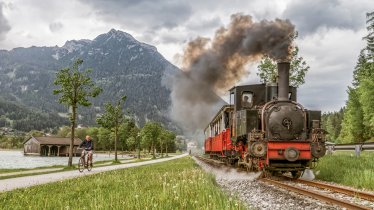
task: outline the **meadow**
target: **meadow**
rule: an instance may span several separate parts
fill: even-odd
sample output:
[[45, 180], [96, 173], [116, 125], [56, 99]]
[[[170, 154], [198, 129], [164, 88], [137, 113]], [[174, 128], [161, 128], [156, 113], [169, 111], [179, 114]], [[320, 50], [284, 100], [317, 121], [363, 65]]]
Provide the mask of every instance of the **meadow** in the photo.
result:
[[356, 157], [353, 152], [343, 151], [337, 151], [331, 155], [327, 155], [320, 159], [318, 164], [314, 171], [318, 179], [342, 184], [354, 187], [359, 188], [374, 190], [374, 152], [362, 152], [360, 156]]
[[151, 165], [112, 171], [60, 182], [7, 192], [0, 194], [0, 209], [247, 209], [244, 205], [235, 198], [227, 196], [217, 185], [213, 176], [204, 172], [190, 157], [187, 157], [179, 159]]

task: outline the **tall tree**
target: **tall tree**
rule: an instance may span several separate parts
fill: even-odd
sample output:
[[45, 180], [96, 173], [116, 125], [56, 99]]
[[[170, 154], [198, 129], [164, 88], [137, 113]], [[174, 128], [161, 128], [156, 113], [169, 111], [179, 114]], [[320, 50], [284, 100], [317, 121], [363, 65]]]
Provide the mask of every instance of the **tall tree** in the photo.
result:
[[119, 140], [120, 144], [123, 149], [128, 149], [132, 150], [134, 147], [134, 142], [129, 143], [129, 138], [135, 138], [130, 140], [134, 141], [133, 140], [135, 141], [138, 133], [139, 132], [139, 128], [136, 126], [135, 121], [133, 118], [127, 118], [124, 123], [122, 123], [119, 129]]
[[98, 142], [98, 149], [107, 150], [111, 150], [112, 146], [111, 146], [114, 141], [111, 136], [111, 132], [110, 130], [103, 127], [100, 127], [98, 130], [97, 136]]
[[117, 148], [119, 132], [120, 125], [125, 121], [125, 117], [122, 106], [126, 99], [126, 95], [119, 100], [118, 101], [116, 105], [112, 105], [111, 103], [106, 103], [105, 106], [105, 113], [101, 115], [101, 116], [97, 118], [97, 123], [103, 127], [111, 130], [114, 134], [114, 139], [115, 161], [118, 161], [117, 152]]
[[164, 132], [165, 144], [165, 150], [166, 156], [168, 156], [168, 152], [170, 147], [175, 147], [175, 140], [176, 136], [173, 132], [166, 130], [165, 134]]
[[333, 142], [337, 142], [339, 141], [338, 138], [341, 131], [341, 126], [343, 118], [344, 110], [343, 108], [338, 111], [334, 112], [324, 113], [322, 116], [322, 128], [327, 131], [326, 139], [329, 141]]
[[[366, 132], [368, 139], [374, 134], [374, 75], [370, 75], [372, 76], [366, 78], [362, 80], [359, 89], [358, 87], [358, 92], [360, 95], [359, 101], [361, 105], [363, 113], [363, 123], [365, 126], [367, 133]], [[371, 63], [371, 67], [370, 69], [373, 73], [374, 71], [374, 63]]]
[[[308, 66], [306, 62], [303, 58], [298, 56], [299, 50], [299, 49], [296, 45], [291, 53], [290, 74], [290, 82], [291, 86], [298, 87], [306, 82], [305, 81], [304, 79], [306, 74], [310, 67]], [[258, 69], [259, 72], [256, 74], [259, 76], [262, 83], [276, 83], [277, 81], [277, 65], [275, 61], [270, 58], [266, 55], [265, 55], [260, 62]], [[297, 37], [299, 35], [296, 33], [290, 38], [294, 41]]]
[[366, 48], [368, 52], [369, 56], [370, 55], [372, 63], [374, 60], [374, 12], [370, 12], [366, 14], [367, 18], [366, 23], [367, 23], [367, 27], [368, 35], [363, 38], [367, 41], [367, 46]]
[[80, 71], [80, 67], [83, 63], [83, 60], [77, 59], [73, 64], [71, 68], [65, 68], [58, 71], [54, 83], [54, 84], [60, 88], [53, 90], [53, 94], [60, 95], [59, 100], [58, 98], [59, 103], [67, 105], [70, 108], [71, 112], [69, 116], [71, 128], [71, 139], [69, 151], [69, 155], [68, 166], [72, 166], [73, 151], [75, 132], [77, 114], [77, 110], [79, 105], [88, 107], [92, 104], [87, 97], [95, 97], [99, 95], [102, 91], [102, 89], [95, 85], [89, 75], [92, 70], [87, 68], [85, 71]]
[[144, 126], [141, 131], [141, 135], [143, 143], [143, 145], [151, 149], [153, 158], [156, 158], [155, 153], [156, 145], [161, 133], [161, 126], [159, 123], [153, 122], [147, 122]]
[[348, 99], [345, 110], [344, 115], [343, 123], [342, 124], [342, 129], [339, 138], [340, 143], [362, 142], [366, 140], [365, 135], [365, 128], [363, 120], [363, 111], [360, 103], [359, 98], [360, 97], [357, 90], [353, 88], [349, 87], [348, 88]]
[[373, 98], [374, 91], [374, 12], [372, 12], [367, 14], [367, 25], [368, 35], [363, 38], [367, 41], [367, 46], [361, 51], [353, 73], [353, 78], [352, 87], [348, 87], [348, 101], [346, 102], [346, 106], [340, 137], [343, 142], [359, 142], [368, 141], [374, 133], [374, 96]]

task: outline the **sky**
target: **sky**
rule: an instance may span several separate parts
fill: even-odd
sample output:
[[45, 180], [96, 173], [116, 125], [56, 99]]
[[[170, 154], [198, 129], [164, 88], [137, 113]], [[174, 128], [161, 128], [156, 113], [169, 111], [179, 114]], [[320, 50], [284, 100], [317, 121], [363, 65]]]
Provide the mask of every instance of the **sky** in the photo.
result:
[[[352, 73], [361, 49], [365, 46], [365, 41], [361, 38], [366, 35], [366, 13], [374, 10], [374, 0], [368, 0], [252, 0], [192, 0], [186, 1], [172, 0], [65, 0], [0, 0], [0, 48], [9, 50], [16, 47], [45, 46], [62, 46], [67, 40], [80, 39], [93, 39], [100, 34], [106, 33], [112, 28], [130, 33], [138, 40], [155, 46], [162, 55], [173, 64], [181, 66], [179, 58], [188, 42], [199, 36], [211, 38], [217, 29], [228, 24], [232, 14], [240, 13], [252, 16], [256, 21], [264, 19], [271, 20], [276, 18], [289, 19], [295, 26], [299, 34], [296, 43], [300, 50], [299, 55], [303, 57], [311, 68], [305, 77], [306, 83], [299, 88], [298, 92], [299, 102], [309, 109], [321, 110], [325, 112], [338, 110], [345, 105], [347, 98], [346, 90], [352, 81]], [[258, 83], [259, 79], [256, 73], [256, 63], [248, 66], [250, 73], [247, 77], [242, 79], [238, 84]]]

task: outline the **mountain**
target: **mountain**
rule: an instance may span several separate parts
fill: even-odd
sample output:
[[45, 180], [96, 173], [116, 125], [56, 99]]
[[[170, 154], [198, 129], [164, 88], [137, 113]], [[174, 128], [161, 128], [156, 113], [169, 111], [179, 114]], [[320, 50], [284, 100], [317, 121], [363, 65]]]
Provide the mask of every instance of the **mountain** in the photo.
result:
[[[42, 47], [16, 48], [9, 51], [5, 50], [0, 50], [0, 96], [5, 99], [21, 106], [37, 112], [49, 114], [57, 113], [61, 116], [66, 116], [68, 111], [67, 107], [57, 103], [57, 96], [52, 95], [52, 91], [56, 88], [53, 84], [57, 70], [68, 67], [78, 58], [83, 59], [82, 69], [92, 68], [91, 76], [98, 86], [104, 90], [97, 98], [93, 99], [93, 106], [88, 108], [78, 107], [79, 117], [79, 123], [87, 125], [93, 125], [97, 115], [103, 111], [103, 104], [107, 102], [114, 102], [124, 95], [127, 96], [125, 107], [141, 126], [148, 120], [153, 120], [161, 122], [171, 129], [177, 129], [168, 118], [168, 109], [170, 105], [170, 91], [167, 86], [167, 79], [180, 70], [166, 60], [155, 47], [138, 41], [129, 34], [124, 32], [112, 29], [107, 33], [98, 36], [93, 40], [74, 40], [68, 41], [61, 47]], [[65, 124], [64, 120], [56, 119], [61, 124]]]

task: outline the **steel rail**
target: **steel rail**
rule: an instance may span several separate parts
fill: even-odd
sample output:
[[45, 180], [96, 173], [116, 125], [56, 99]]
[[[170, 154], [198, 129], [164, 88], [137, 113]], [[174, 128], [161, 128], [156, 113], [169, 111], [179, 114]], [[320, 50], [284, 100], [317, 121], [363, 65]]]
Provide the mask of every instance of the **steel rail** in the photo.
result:
[[313, 191], [309, 189], [303, 189], [303, 188], [290, 185], [281, 182], [266, 178], [263, 178], [262, 181], [281, 187], [288, 190], [302, 194], [309, 197], [316, 198], [320, 200], [334, 204], [349, 209], [361, 209], [368, 210], [372, 208], [352, 203], [350, 203], [346, 201], [332, 197], [320, 192]]
[[352, 189], [344, 188], [345, 187], [336, 186], [329, 184], [318, 182], [299, 179], [300, 180], [295, 180], [296, 182], [312, 186], [317, 187], [323, 189], [327, 189], [336, 192], [341, 193], [352, 196], [367, 200], [372, 201], [374, 201], [374, 194], [369, 193], [356, 190]]
[[195, 156], [196, 158], [204, 162], [209, 163], [215, 166], [220, 166], [224, 165], [224, 162], [212, 159], [201, 157], [203, 156]]

